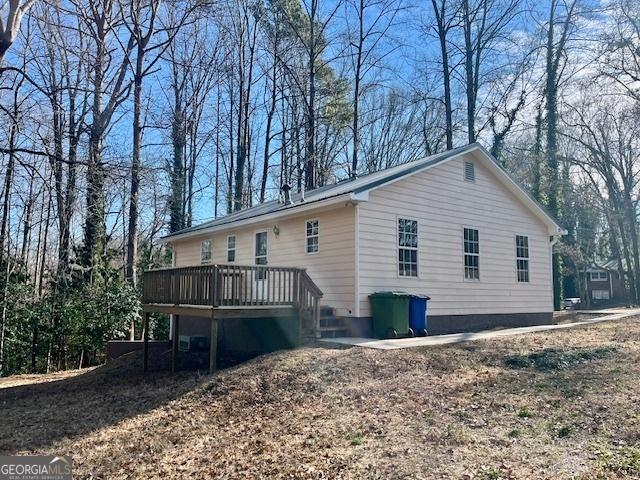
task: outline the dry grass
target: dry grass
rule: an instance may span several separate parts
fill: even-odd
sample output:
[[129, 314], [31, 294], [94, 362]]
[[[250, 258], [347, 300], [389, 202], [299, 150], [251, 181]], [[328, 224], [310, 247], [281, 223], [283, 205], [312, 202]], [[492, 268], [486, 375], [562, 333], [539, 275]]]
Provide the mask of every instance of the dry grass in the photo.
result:
[[[595, 479], [640, 478], [640, 321], [633, 319], [573, 329], [450, 346], [394, 351], [309, 348], [267, 355], [211, 376], [152, 374], [146, 378], [120, 363], [51, 382], [26, 385], [0, 383], [0, 453], [40, 453], [71, 454], [81, 478], [314, 478]], [[513, 365], [512, 358], [526, 359]]]

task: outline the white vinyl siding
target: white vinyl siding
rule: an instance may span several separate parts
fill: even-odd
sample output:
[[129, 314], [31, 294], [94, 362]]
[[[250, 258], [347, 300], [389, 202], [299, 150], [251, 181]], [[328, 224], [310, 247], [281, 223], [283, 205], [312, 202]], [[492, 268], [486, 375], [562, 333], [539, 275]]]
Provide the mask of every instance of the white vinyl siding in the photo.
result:
[[[370, 192], [368, 201], [359, 204], [359, 238], [360, 278], [359, 282], [360, 316], [371, 316], [368, 296], [373, 292], [397, 290], [430, 295], [429, 313], [433, 315], [447, 315], [549, 312], [553, 311], [552, 296], [549, 231], [547, 226], [536, 216], [478, 159], [472, 157], [475, 167], [475, 184], [464, 180], [464, 161], [469, 159], [463, 156]], [[398, 216], [417, 219], [422, 232], [429, 233], [420, 237], [418, 248], [419, 278], [398, 278], [396, 253], [397, 235], [396, 220]], [[466, 226], [479, 230], [481, 265], [481, 281], [468, 282], [464, 280], [463, 245], [463, 230]], [[526, 284], [514, 281], [514, 236], [526, 231], [529, 238], [530, 282]]]
[[[228, 236], [235, 235], [235, 265], [254, 265], [255, 232], [266, 231], [268, 238], [268, 264], [272, 266], [295, 267], [306, 268], [309, 275], [323, 292], [322, 305], [328, 305], [336, 308], [338, 315], [354, 315], [355, 281], [355, 233], [355, 206], [348, 205], [314, 212], [313, 218], [318, 219], [322, 232], [322, 244], [319, 252], [311, 256], [306, 253], [306, 238], [305, 225], [309, 217], [308, 213], [239, 228], [224, 230], [209, 235], [213, 240], [213, 257], [217, 259], [227, 258]], [[178, 253], [176, 266], [191, 266], [200, 264], [200, 243], [202, 238], [194, 237], [173, 241], [174, 248]], [[274, 228], [277, 224], [279, 235], [274, 234]]]

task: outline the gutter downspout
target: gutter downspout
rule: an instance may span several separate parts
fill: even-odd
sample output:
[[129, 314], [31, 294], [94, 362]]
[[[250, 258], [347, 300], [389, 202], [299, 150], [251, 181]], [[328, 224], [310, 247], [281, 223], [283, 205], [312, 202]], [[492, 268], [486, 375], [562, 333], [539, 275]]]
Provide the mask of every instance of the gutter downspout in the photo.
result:
[[359, 242], [360, 238], [359, 217], [359, 203], [356, 202], [354, 208], [355, 225], [354, 226], [354, 259], [355, 265], [354, 272], [355, 276], [354, 281], [354, 316], [358, 318], [360, 317], [360, 249]]
[[549, 262], [551, 280], [551, 297], [552, 313], [554, 310], [554, 293], [553, 270], [553, 248], [559, 240], [559, 235], [551, 235], [550, 238]]

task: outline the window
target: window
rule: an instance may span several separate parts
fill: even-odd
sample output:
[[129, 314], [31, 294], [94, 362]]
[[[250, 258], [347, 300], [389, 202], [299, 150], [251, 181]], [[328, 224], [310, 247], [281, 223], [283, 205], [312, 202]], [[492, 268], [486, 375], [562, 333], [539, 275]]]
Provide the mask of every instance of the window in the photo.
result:
[[210, 263], [212, 259], [212, 241], [210, 240], [205, 240], [201, 242], [201, 263], [206, 264], [206, 263]]
[[517, 282], [529, 282], [529, 253], [528, 236], [516, 235], [516, 260]]
[[591, 272], [591, 281], [607, 281], [608, 279], [608, 273], [605, 271], [593, 271], [595, 272]]
[[255, 233], [255, 265], [267, 265], [267, 231]]
[[597, 300], [608, 300], [610, 299], [610, 295], [608, 290], [593, 290], [592, 293], [592, 299]]
[[399, 276], [410, 277], [418, 277], [418, 222], [414, 220], [398, 218], [398, 256]]
[[230, 262], [235, 262], [236, 256], [236, 237], [235, 235], [231, 235], [227, 237], [227, 261]]
[[465, 161], [464, 164], [464, 177], [466, 181], [475, 182], [475, 168], [474, 163], [469, 161]]
[[[257, 232], [255, 235], [255, 265], [267, 265], [267, 231], [262, 232]], [[267, 273], [265, 269], [259, 269], [256, 273], [256, 280], [265, 280]]]
[[319, 220], [310, 220], [306, 222], [306, 250], [308, 254], [318, 253], [319, 249]]
[[464, 228], [464, 279], [478, 281], [480, 280], [479, 269], [479, 233], [477, 229], [468, 228]]

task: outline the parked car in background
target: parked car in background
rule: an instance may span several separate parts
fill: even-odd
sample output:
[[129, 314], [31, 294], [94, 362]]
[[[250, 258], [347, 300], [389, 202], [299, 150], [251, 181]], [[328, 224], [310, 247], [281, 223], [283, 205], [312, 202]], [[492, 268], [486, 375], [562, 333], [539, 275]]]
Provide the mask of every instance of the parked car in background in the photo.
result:
[[579, 307], [581, 303], [581, 299], [578, 297], [573, 297], [571, 298], [565, 298], [563, 304], [564, 309], [570, 309], [574, 310], [578, 308]]

